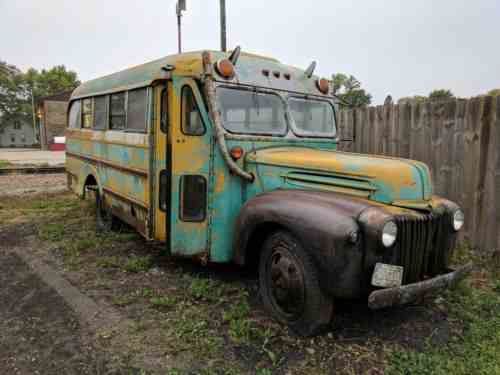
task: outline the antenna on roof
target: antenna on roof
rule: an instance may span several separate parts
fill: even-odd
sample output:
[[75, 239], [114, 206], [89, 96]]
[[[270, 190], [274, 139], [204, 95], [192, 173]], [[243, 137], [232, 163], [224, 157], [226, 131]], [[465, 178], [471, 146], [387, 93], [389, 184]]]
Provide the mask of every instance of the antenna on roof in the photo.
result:
[[305, 72], [305, 76], [308, 78], [311, 78], [313, 74], [316, 67], [316, 61], [313, 61], [306, 70]]
[[179, 55], [182, 51], [181, 32], [181, 23], [182, 11], [186, 11], [186, 0], [178, 0], [177, 4], [176, 5], [176, 10], [178, 25], [178, 49]]
[[237, 46], [232, 52], [229, 58], [229, 59], [234, 66], [236, 66], [238, 60], [241, 52], [241, 47], [239, 46]]

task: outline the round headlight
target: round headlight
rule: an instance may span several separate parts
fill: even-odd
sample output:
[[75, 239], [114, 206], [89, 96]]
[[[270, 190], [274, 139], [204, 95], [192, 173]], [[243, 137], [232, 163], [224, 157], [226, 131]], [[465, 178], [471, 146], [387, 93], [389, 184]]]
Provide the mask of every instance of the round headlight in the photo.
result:
[[384, 226], [382, 232], [382, 242], [385, 247], [390, 247], [396, 242], [397, 236], [397, 230], [398, 232], [397, 225], [392, 221], [388, 221]]
[[458, 209], [459, 210], [456, 210], [453, 216], [453, 229], [456, 231], [458, 231], [463, 227], [465, 219], [464, 214], [462, 210]]

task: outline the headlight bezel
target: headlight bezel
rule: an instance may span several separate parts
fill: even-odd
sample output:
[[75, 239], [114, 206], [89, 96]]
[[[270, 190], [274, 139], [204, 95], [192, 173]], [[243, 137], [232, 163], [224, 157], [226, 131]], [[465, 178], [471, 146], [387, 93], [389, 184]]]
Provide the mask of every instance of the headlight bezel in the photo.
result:
[[[462, 209], [458, 208], [453, 212], [452, 217], [452, 227], [455, 232], [459, 232], [463, 227], [465, 223], [465, 215]], [[457, 217], [458, 215], [459, 219], [457, 221]]]
[[380, 240], [384, 248], [392, 248], [397, 241], [398, 237], [398, 227], [395, 221], [391, 219], [386, 221], [385, 221], [383, 225], [380, 234], [381, 232]]

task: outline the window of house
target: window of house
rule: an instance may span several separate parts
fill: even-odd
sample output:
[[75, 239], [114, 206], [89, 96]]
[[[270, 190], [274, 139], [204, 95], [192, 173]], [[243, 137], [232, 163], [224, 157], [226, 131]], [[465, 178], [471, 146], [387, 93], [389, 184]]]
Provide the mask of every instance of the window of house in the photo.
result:
[[182, 113], [181, 128], [183, 133], [187, 135], [203, 135], [205, 132], [205, 127], [199, 111], [197, 106], [195, 97], [191, 87], [186, 85], [182, 90]]
[[126, 122], [126, 94], [124, 91], [123, 93], [113, 94], [110, 98], [110, 129], [124, 129]]
[[68, 127], [71, 128], [80, 128], [81, 126], [81, 121], [80, 110], [81, 108], [80, 101], [73, 101], [70, 108], [69, 119]]
[[20, 130], [21, 128], [21, 124], [19, 120], [15, 120], [17, 121], [14, 121], [14, 129], [16, 130]]
[[93, 124], [92, 102], [92, 101], [91, 97], [90, 99], [85, 99], [83, 100], [82, 111], [82, 127], [85, 128], [92, 128]]
[[26, 139], [25, 134], [22, 134], [21, 137], [21, 143], [26, 143]]
[[107, 112], [108, 100], [108, 96], [102, 96], [94, 98], [94, 129], [101, 130], [105, 130], [107, 126]]
[[12, 144], [14, 144], [16, 141], [15, 135], [13, 134], [11, 134], [10, 139]]
[[137, 131], [142, 132], [146, 131], [147, 98], [147, 88], [142, 88], [128, 92], [127, 120], [127, 130]]

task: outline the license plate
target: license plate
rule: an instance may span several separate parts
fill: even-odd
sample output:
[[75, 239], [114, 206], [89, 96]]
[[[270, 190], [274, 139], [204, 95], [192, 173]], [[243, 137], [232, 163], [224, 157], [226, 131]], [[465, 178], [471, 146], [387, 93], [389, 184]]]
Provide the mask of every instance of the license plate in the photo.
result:
[[373, 286], [382, 287], [384, 288], [397, 287], [402, 285], [404, 267], [399, 266], [380, 263], [376, 263], [371, 282]]

